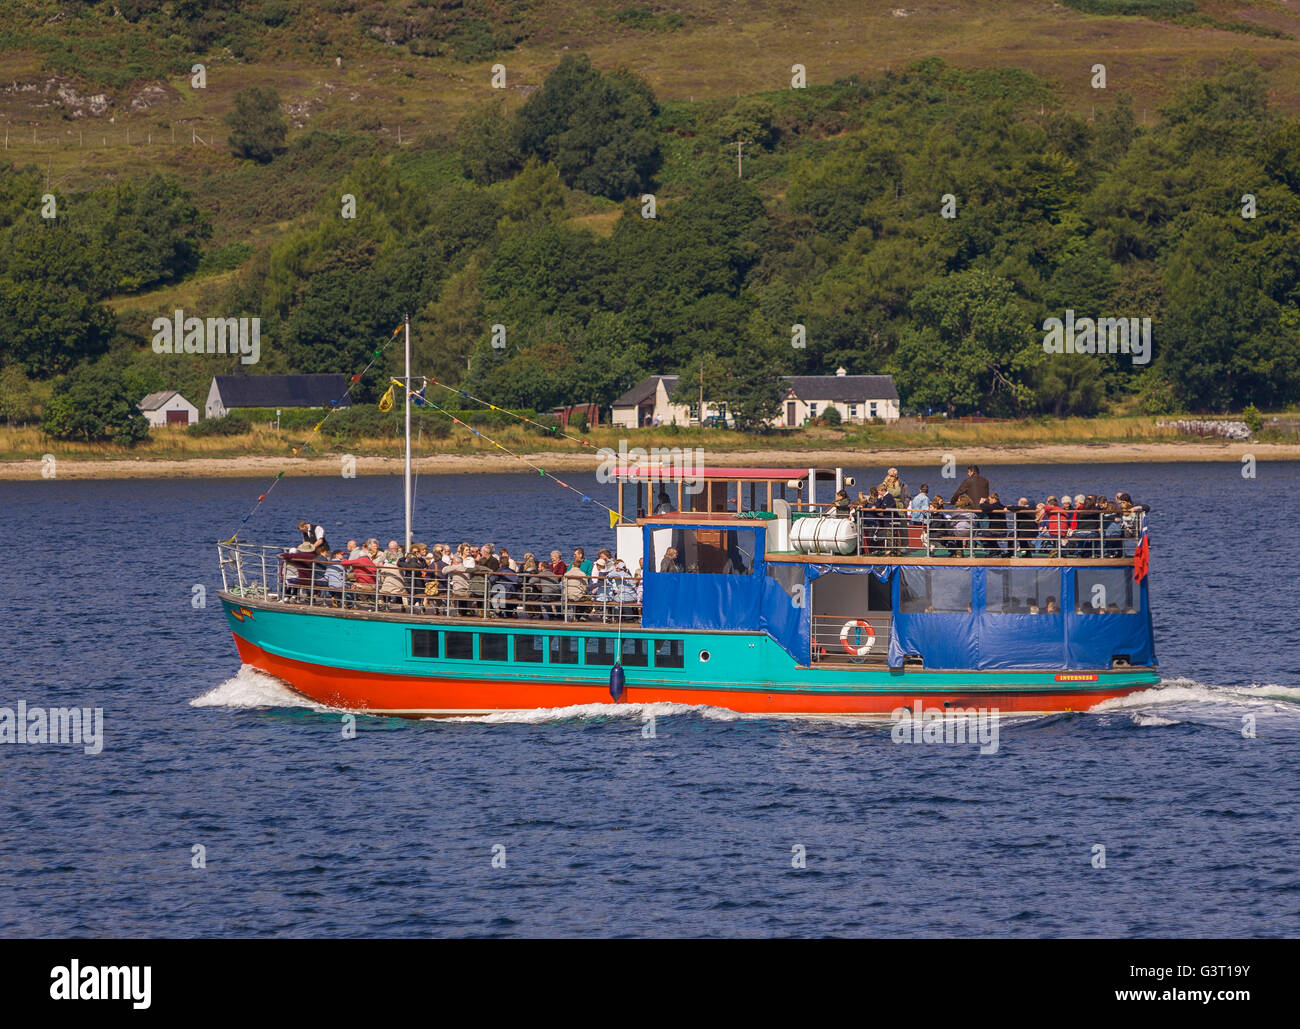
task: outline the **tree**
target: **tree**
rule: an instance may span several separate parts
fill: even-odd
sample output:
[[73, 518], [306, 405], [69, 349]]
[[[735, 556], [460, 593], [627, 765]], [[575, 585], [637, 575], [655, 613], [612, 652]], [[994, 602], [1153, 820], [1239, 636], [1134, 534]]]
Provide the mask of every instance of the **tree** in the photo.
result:
[[645, 81], [625, 70], [605, 75], [594, 68], [586, 55], [566, 56], [519, 111], [516, 129], [520, 152], [554, 162], [567, 186], [618, 200], [647, 188], [662, 159], [654, 126], [657, 107], [653, 92]]
[[69, 227], [23, 222], [0, 234], [0, 362], [20, 364], [29, 376], [44, 377], [64, 373], [82, 359], [95, 357], [104, 352], [114, 329], [113, 313], [95, 300], [103, 291], [103, 269], [99, 262], [100, 251]]
[[83, 365], [75, 368], [57, 388], [45, 408], [42, 425], [45, 432], [56, 439], [89, 442], [108, 442], [131, 447], [149, 436], [148, 423], [136, 407], [140, 398], [129, 394], [121, 376], [101, 364]]
[[917, 408], [940, 408], [952, 414], [968, 414], [978, 410], [992, 414], [1018, 414], [1033, 397], [1025, 378], [1033, 357], [1034, 336], [1030, 320], [1020, 306], [1010, 282], [978, 268], [948, 276], [916, 293], [912, 305], [914, 325], [905, 331], [893, 359], [895, 377], [904, 403]]
[[513, 124], [504, 114], [502, 104], [498, 102], [486, 105], [462, 118], [457, 128], [457, 140], [462, 166], [467, 176], [482, 184], [489, 184], [509, 178], [523, 163]]
[[270, 87], [249, 86], [236, 93], [234, 108], [225, 118], [231, 130], [228, 141], [238, 155], [266, 164], [284, 148], [289, 125], [280, 109], [280, 99], [277, 91]]

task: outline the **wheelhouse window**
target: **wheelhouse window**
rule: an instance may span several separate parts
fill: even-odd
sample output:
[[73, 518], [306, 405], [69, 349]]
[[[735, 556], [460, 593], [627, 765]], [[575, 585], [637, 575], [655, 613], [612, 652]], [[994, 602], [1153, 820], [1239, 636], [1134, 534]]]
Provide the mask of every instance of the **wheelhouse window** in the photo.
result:
[[532, 634], [515, 634], [514, 639], [514, 652], [516, 661], [521, 662], [539, 663], [543, 661], [545, 649], [545, 637]]
[[1140, 592], [1136, 590], [1131, 571], [1126, 568], [1092, 568], [1075, 570], [1075, 611], [1081, 614], [1109, 614], [1136, 613], [1140, 602]]
[[1058, 569], [1013, 568], [1007, 569], [990, 568], [986, 572], [986, 610], [992, 613], [1007, 614], [1060, 614], [1061, 577]]
[[411, 653], [413, 657], [430, 658], [438, 658], [438, 632], [431, 630], [417, 630], [410, 630], [411, 640]]
[[714, 574], [752, 574], [755, 569], [755, 557], [758, 544], [758, 531], [749, 529], [720, 529], [690, 527], [672, 530], [672, 545], [677, 555], [670, 561], [660, 563], [663, 571]]
[[443, 656], [450, 659], [472, 660], [474, 655], [474, 634], [469, 632], [449, 632], [442, 632], [443, 640]]
[[684, 653], [683, 640], [677, 640], [660, 640], [655, 643], [655, 657], [654, 662], [656, 667], [667, 668], [684, 668]]
[[900, 610], [905, 613], [969, 613], [971, 609], [972, 570], [967, 568], [902, 568], [901, 572], [900, 595]]
[[481, 633], [479, 637], [479, 660], [508, 661], [508, 636], [504, 634], [492, 633]]

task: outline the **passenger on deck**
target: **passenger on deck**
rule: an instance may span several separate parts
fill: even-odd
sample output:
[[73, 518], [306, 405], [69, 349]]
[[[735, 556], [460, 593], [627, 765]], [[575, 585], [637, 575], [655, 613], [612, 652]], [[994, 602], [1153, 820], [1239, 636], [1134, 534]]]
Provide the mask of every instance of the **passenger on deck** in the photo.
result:
[[960, 497], [966, 496], [972, 505], [977, 505], [988, 497], [990, 490], [990, 486], [988, 480], [980, 474], [978, 466], [972, 465], [967, 468], [967, 476], [954, 492], [949, 501], [955, 505]]
[[326, 539], [325, 531], [323, 526], [314, 524], [306, 520], [299, 520], [297, 526], [301, 533], [303, 542], [312, 544], [314, 549], [316, 544]]
[[358, 548], [354, 552], [361, 556], [354, 558], [349, 558], [340, 562], [343, 567], [352, 569], [354, 580], [355, 592], [369, 596], [373, 594], [377, 579], [377, 567], [374, 558], [378, 553], [378, 544], [376, 540], [372, 539], [367, 542], [366, 547]]
[[852, 504], [846, 491], [842, 488], [837, 491], [833, 502], [825, 508], [824, 515], [832, 515], [836, 517], [849, 517], [851, 513]]
[[679, 572], [680, 568], [678, 560], [678, 552], [676, 548], [669, 546], [665, 552], [660, 564], [659, 571], [662, 573]]
[[[575, 563], [568, 568], [562, 576], [563, 595], [572, 617], [574, 605], [580, 605], [590, 600], [591, 596], [588, 591], [588, 577], [579, 564]], [[582, 552], [578, 550], [575, 554], [575, 562]]]
[[503, 548], [500, 555], [500, 563], [497, 569], [489, 575], [489, 600], [490, 614], [499, 617], [512, 617], [518, 602], [518, 581], [517, 566], [509, 558], [508, 551]]
[[978, 534], [980, 540], [986, 550], [994, 551], [998, 557], [1006, 556], [1007, 520], [1007, 509], [1001, 502], [998, 495], [994, 490], [978, 507], [982, 524]]
[[1047, 599], [1045, 609], [1045, 613], [1050, 614], [1060, 614], [1060, 604], [1054, 596], [1049, 596]]
[[922, 484], [920, 490], [911, 500], [908, 505], [908, 520], [914, 523], [923, 525], [927, 523], [929, 519], [930, 498], [928, 484]]
[[342, 604], [346, 582], [346, 572], [340, 561], [344, 556], [342, 551], [335, 552], [332, 556], [323, 539], [317, 545], [317, 561], [322, 563], [318, 567], [318, 580], [323, 580], [325, 591], [317, 590], [317, 601], [326, 600], [336, 605]]
[[961, 494], [955, 502], [955, 509], [948, 515], [949, 523], [949, 549], [965, 557], [969, 548], [973, 552], [972, 537], [974, 522], [974, 505], [967, 494]]
[[398, 567], [403, 569], [404, 605], [413, 612], [419, 606], [423, 606], [424, 591], [427, 575], [427, 566], [420, 556], [417, 545], [412, 545], [411, 549], [397, 562]]
[[1006, 509], [1011, 518], [1009, 527], [1013, 534], [1011, 549], [1014, 556], [1027, 557], [1039, 532], [1038, 518], [1036, 516], [1037, 507], [1029, 504], [1028, 498], [1021, 496], [1015, 504]]
[[463, 557], [459, 553], [452, 556], [446, 575], [446, 592], [449, 615], [460, 615], [473, 612], [470, 608], [470, 569], [466, 565]]
[[585, 558], [585, 550], [581, 547], [576, 547], [573, 551], [573, 555], [571, 566], [579, 569], [584, 576], [590, 576], [592, 572], [593, 563]]
[[655, 507], [653, 513], [657, 515], [672, 513], [676, 510], [672, 504], [668, 491], [661, 489], [658, 495], [657, 502]]

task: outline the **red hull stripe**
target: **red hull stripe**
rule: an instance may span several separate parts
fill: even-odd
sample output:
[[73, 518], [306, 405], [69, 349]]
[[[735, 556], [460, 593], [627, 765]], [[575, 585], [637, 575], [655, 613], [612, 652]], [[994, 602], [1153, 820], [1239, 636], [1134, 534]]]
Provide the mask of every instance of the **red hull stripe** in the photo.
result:
[[[543, 709], [612, 702], [604, 685], [549, 683], [502, 680], [489, 681], [383, 674], [335, 668], [274, 655], [235, 634], [235, 639], [242, 661], [284, 681], [305, 696], [327, 706], [392, 713], [478, 713], [490, 711]], [[886, 715], [919, 699], [925, 708], [943, 709], [945, 705], [999, 709], [1003, 713], [1082, 711], [1110, 698], [1126, 695], [1144, 687], [1132, 686], [1087, 691], [997, 692], [853, 693], [823, 694], [701, 688], [641, 687], [629, 680], [623, 699], [625, 703], [674, 703], [711, 706], [749, 713], [863, 714]]]

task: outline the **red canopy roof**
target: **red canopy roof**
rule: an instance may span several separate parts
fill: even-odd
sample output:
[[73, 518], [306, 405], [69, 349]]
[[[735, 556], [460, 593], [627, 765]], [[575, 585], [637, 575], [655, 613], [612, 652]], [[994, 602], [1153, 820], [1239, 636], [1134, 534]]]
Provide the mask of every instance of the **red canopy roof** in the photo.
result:
[[[654, 465], [636, 465], [620, 468], [616, 474], [619, 479], [629, 480], [633, 478], [647, 480], [653, 477], [661, 481], [675, 481], [679, 479], [696, 480], [743, 480], [776, 481], [801, 480], [807, 477], [809, 468], [709, 467], [686, 469], [674, 466], [665, 467]], [[833, 469], [815, 468], [818, 478], [833, 478], [835, 473]]]

